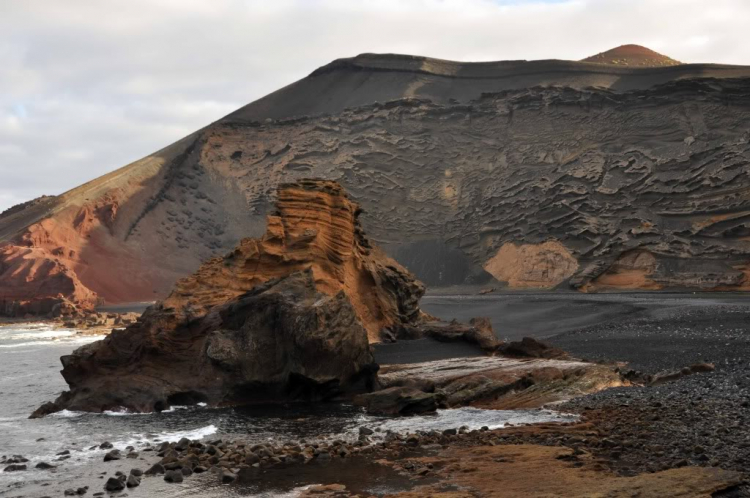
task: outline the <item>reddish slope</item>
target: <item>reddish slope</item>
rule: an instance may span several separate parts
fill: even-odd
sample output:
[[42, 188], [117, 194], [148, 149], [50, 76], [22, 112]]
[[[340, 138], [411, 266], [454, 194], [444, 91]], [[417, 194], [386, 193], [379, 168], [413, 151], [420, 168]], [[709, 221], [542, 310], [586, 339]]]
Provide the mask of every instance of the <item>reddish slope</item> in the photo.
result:
[[581, 62], [588, 62], [613, 65], [635, 67], [660, 67], [681, 65], [680, 62], [642, 46], [631, 44], [620, 46], [584, 59]]

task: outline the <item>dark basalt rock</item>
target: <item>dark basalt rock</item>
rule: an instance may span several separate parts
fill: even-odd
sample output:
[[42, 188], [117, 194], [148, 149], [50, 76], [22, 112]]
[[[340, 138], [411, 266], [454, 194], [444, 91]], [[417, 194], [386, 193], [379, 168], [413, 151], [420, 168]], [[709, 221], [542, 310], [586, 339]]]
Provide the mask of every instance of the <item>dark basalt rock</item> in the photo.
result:
[[496, 337], [493, 331], [491, 323], [488, 318], [473, 318], [468, 325], [460, 323], [454, 320], [450, 322], [429, 322], [417, 327], [421, 335], [445, 342], [464, 341], [478, 345], [483, 350], [487, 352], [493, 352], [497, 350], [502, 343]]
[[432, 393], [427, 393], [408, 387], [392, 387], [376, 392], [357, 396], [354, 400], [354, 404], [365, 407], [367, 413], [379, 415], [409, 415], [436, 411], [441, 400], [440, 394]]
[[22, 471], [27, 470], [27, 465], [23, 464], [11, 464], [4, 468], [4, 472]]
[[504, 344], [499, 347], [499, 352], [506, 356], [539, 358], [556, 359], [563, 359], [568, 357], [567, 352], [530, 337], [525, 337], [520, 341], [515, 341]]
[[164, 480], [167, 482], [175, 483], [179, 483], [183, 482], [184, 478], [183, 473], [179, 470], [170, 470], [165, 473]]
[[[370, 350], [366, 332], [344, 292], [331, 297], [316, 290], [312, 271], [307, 270], [268, 282], [212, 310], [200, 319], [179, 322], [170, 310], [158, 306], [149, 309], [138, 323], [122, 331], [115, 331], [104, 340], [87, 345], [62, 358], [63, 375], [72, 389], [57, 400], [54, 409], [93, 411], [124, 409], [141, 412], [160, 411], [174, 404], [208, 403], [214, 405], [329, 399], [348, 394], [365, 392], [375, 388], [377, 367]], [[49, 406], [45, 405], [34, 416], [50, 412]]]
[[130, 475], [129, 475], [126, 481], [126, 487], [131, 488], [139, 486], [141, 482], [141, 479], [137, 476], [136, 476], [132, 474]]
[[109, 492], [121, 491], [125, 488], [125, 484], [119, 479], [114, 477], [110, 477], [105, 484], [105, 490]]

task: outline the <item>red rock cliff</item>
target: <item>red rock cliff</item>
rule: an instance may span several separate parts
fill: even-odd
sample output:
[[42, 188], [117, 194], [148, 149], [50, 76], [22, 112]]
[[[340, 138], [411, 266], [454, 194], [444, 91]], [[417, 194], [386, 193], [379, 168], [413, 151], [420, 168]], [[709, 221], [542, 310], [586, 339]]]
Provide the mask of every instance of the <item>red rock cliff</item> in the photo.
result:
[[416, 323], [419, 317], [418, 302], [424, 292], [424, 286], [414, 279], [408, 271], [369, 242], [362, 230], [358, 218], [361, 210], [356, 202], [352, 201], [337, 182], [322, 180], [302, 180], [295, 183], [281, 184], [278, 190], [277, 211], [268, 217], [266, 234], [260, 239], [245, 239], [229, 254], [208, 261], [193, 275], [177, 282], [172, 292], [163, 305], [187, 316], [202, 316], [213, 306], [227, 301], [266, 281], [308, 268], [312, 270], [316, 289], [330, 296], [344, 290], [367, 330], [370, 342], [378, 342], [381, 330]]

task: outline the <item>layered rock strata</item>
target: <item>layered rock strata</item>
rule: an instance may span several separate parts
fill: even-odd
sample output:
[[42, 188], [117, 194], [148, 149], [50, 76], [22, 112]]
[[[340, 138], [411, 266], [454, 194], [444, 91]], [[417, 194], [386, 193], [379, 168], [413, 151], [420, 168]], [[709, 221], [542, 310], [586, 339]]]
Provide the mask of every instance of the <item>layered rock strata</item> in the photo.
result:
[[[630, 384], [611, 366], [594, 364], [572, 359], [530, 358], [512, 358], [499, 356], [481, 358], [456, 358], [412, 364], [398, 364], [382, 366], [378, 379], [387, 392], [362, 395], [358, 398], [363, 406], [373, 405], [378, 412], [385, 412], [389, 401], [391, 412], [398, 413], [400, 409], [412, 410], [424, 404], [419, 403], [412, 406], [406, 402], [411, 399], [424, 400], [429, 399], [443, 407], [472, 406], [493, 409], [537, 408], [549, 403], [561, 401], [608, 388]], [[418, 396], [413, 392], [423, 392], [433, 396]]]
[[[64, 294], [82, 305], [92, 300], [82, 287], [53, 281], [63, 273], [108, 303], [166, 298], [175, 281], [195, 271], [203, 261], [234, 248], [242, 237], [263, 235], [266, 214], [273, 211], [278, 184], [313, 176], [339, 181], [364, 206], [363, 225], [375, 241], [430, 286], [499, 281], [512, 288], [657, 289], [743, 290], [750, 288], [747, 196], [750, 131], [750, 68], [737, 66], [683, 64], [667, 67], [637, 67], [585, 62], [547, 61], [465, 64], [417, 57], [368, 54], [331, 63], [302, 80], [245, 107], [153, 155], [64, 194], [15, 208], [0, 218], [0, 242], [13, 247], [0, 255], [0, 294], [6, 302], [26, 302], [27, 288], [52, 290], [38, 296]], [[34, 268], [55, 264], [58, 270], [30, 272], [21, 285], [6, 275], [21, 275], [24, 257]], [[22, 239], [36, 238], [31, 247]]]
[[276, 212], [269, 217], [267, 234], [260, 239], [245, 239], [233, 252], [205, 263], [195, 274], [180, 281], [166, 300], [148, 309], [136, 323], [123, 330], [115, 330], [104, 340], [89, 344], [62, 358], [63, 375], [71, 390], [38, 410], [35, 417], [61, 409], [92, 411], [122, 409], [143, 412], [164, 410], [173, 404], [207, 403], [213, 406], [304, 399], [325, 399], [375, 389], [377, 368], [369, 347], [369, 341], [378, 339], [381, 329], [415, 326], [422, 318], [417, 302], [425, 289], [406, 270], [371, 246], [358, 224], [359, 208], [337, 183], [319, 180], [307, 180], [280, 186]]

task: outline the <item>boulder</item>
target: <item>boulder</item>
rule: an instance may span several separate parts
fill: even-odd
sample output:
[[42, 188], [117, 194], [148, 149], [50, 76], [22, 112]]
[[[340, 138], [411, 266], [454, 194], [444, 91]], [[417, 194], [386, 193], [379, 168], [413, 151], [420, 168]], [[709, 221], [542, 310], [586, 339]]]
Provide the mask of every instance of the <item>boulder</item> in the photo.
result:
[[162, 308], [149, 310], [136, 328], [114, 332], [104, 340], [78, 349], [74, 354], [63, 358], [64, 376], [73, 389], [58, 400], [65, 409], [87, 411], [120, 408], [140, 412], [159, 411], [173, 404], [205, 403], [216, 405], [331, 399], [343, 394], [365, 392], [375, 387], [377, 367], [370, 350], [366, 331], [344, 291], [332, 296], [317, 291], [313, 271], [308, 269], [260, 285], [242, 295], [214, 308], [202, 318], [173, 326], [164, 320], [171, 314]]
[[498, 349], [503, 355], [515, 357], [545, 358], [548, 359], [563, 359], [568, 357], [568, 354], [564, 351], [530, 337], [525, 337], [520, 341], [515, 341], [503, 344]]
[[115, 449], [112, 450], [105, 454], [104, 458], [104, 462], [112, 461], [113, 460], [120, 460], [121, 458], [121, 454], [119, 450]]
[[489, 353], [495, 352], [500, 346], [503, 343], [497, 339], [495, 335], [489, 318], [473, 318], [468, 325], [460, 323], [454, 320], [450, 322], [434, 321], [425, 323], [413, 328], [418, 332], [417, 336], [425, 336], [443, 342], [464, 341], [478, 345], [481, 349]]
[[131, 488], [139, 486], [141, 482], [140, 477], [136, 476], [137, 475], [130, 474], [127, 479], [126, 482], [126, 487]]
[[27, 465], [23, 464], [13, 464], [9, 465], [4, 468], [4, 472], [23, 471], [27, 470]]
[[354, 402], [356, 405], [364, 407], [369, 414], [382, 415], [410, 415], [436, 411], [441, 400], [441, 395], [434, 393], [427, 393], [414, 389], [406, 387], [392, 387], [372, 393], [365, 394], [355, 397]]
[[160, 475], [165, 473], [165, 469], [163, 465], [156, 463], [145, 472], [145, 475]]
[[174, 483], [179, 483], [183, 482], [184, 476], [181, 470], [170, 470], [165, 472], [164, 481]]
[[105, 491], [111, 492], [122, 491], [125, 487], [125, 483], [119, 479], [114, 477], [110, 477], [105, 484]]

